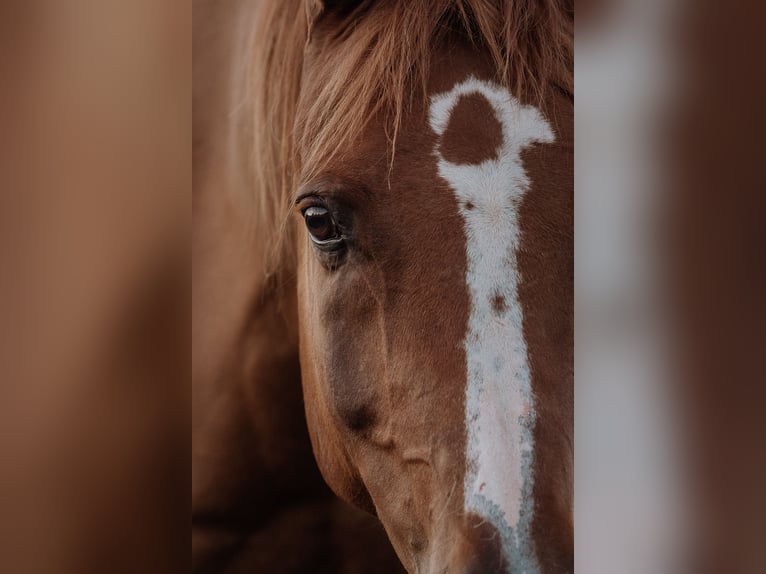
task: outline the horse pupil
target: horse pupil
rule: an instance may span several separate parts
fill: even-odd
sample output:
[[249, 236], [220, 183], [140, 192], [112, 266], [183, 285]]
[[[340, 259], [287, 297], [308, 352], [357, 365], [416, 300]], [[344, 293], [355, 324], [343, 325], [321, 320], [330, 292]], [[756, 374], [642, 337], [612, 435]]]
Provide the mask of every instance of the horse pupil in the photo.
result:
[[309, 218], [309, 226], [313, 229], [317, 230], [325, 226], [326, 224], [325, 218], [322, 216], [313, 216]]

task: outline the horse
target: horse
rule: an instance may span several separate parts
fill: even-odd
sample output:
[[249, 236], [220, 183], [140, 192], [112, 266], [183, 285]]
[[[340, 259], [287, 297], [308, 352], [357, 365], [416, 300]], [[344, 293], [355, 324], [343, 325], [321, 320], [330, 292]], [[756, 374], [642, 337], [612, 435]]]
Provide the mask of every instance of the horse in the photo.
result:
[[[232, 191], [204, 233], [229, 237], [217, 268], [202, 266], [203, 285], [219, 285], [218, 313], [194, 313], [193, 555], [242, 527], [258, 529], [291, 492], [308, 501], [318, 492], [313, 463], [337, 497], [377, 518], [403, 567], [410, 573], [572, 572], [573, 560], [573, 6], [560, 0], [264, 1], [236, 16], [242, 48], [227, 70], [237, 106], [228, 110], [223, 149], [213, 150], [198, 141], [195, 110], [195, 181], [220, 182]], [[219, 154], [214, 169], [197, 160]], [[210, 192], [194, 206], [204, 214]], [[379, 561], [371, 559], [357, 571], [371, 571]], [[272, 563], [286, 562], [279, 545]], [[298, 546], [314, 542], [304, 531]], [[263, 547], [250, 560], [263, 560]]]

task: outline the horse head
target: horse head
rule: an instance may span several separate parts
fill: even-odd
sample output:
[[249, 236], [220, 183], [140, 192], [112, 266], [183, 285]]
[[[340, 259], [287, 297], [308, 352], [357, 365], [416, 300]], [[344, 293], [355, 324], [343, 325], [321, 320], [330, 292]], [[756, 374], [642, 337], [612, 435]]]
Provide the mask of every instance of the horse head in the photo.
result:
[[[573, 570], [572, 484], [573, 480], [573, 317], [572, 99], [560, 89], [529, 90], [502, 71], [483, 32], [481, 2], [307, 2], [307, 33], [293, 124], [295, 180], [289, 233], [296, 276], [300, 359], [306, 414], [315, 456], [326, 481], [340, 497], [379, 516], [403, 564], [412, 572], [560, 572]], [[453, 3], [469, 10], [462, 32], [448, 9]], [[547, 11], [537, 7], [543, 27]]]

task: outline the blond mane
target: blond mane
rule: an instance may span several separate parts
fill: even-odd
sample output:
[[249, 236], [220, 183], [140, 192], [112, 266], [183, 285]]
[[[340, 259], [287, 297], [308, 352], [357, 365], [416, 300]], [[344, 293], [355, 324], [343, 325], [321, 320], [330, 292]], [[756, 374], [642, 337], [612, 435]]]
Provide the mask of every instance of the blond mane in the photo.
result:
[[[371, 117], [380, 112], [387, 113], [392, 160], [400, 121], [414, 95], [424, 97], [431, 54], [447, 34], [459, 34], [491, 56], [499, 81], [519, 97], [542, 99], [551, 88], [573, 92], [573, 9], [571, 0], [392, 0], [363, 2], [358, 8], [342, 17], [336, 41], [344, 43], [341, 57], [332, 61], [335, 72], [315, 100], [297, 115], [305, 47], [314, 10], [321, 2], [306, 3], [302, 0], [262, 0], [253, 39], [251, 82], [251, 103], [253, 107], [252, 172], [254, 179], [255, 223], [279, 261], [284, 262], [287, 255], [282, 228], [301, 162], [316, 166], [326, 164], [338, 150], [354, 144], [354, 134], [360, 134]], [[297, 158], [296, 137], [308, 138], [311, 157]], [[295, 130], [296, 120], [304, 129]]]

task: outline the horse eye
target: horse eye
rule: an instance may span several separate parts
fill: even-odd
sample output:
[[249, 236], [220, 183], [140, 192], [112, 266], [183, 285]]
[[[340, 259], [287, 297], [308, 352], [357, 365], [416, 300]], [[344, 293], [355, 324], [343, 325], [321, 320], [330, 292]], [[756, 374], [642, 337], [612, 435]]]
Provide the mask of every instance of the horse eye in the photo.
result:
[[319, 246], [331, 246], [340, 242], [341, 238], [337, 230], [335, 222], [332, 216], [327, 208], [319, 206], [311, 206], [303, 211], [304, 220], [310, 236], [313, 242]]

